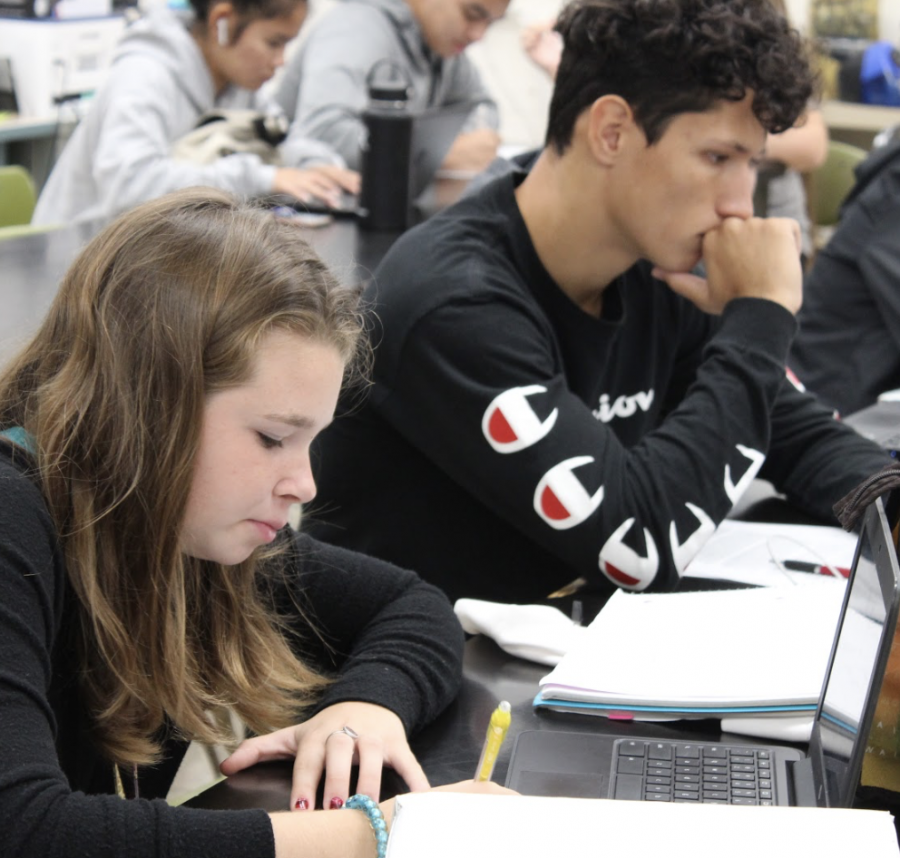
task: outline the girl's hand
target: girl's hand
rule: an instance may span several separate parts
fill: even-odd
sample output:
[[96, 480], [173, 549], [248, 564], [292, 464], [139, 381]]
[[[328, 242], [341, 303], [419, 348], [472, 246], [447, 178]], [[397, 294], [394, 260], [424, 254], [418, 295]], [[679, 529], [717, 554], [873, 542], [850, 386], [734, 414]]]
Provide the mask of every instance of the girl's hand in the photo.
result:
[[320, 175], [334, 182], [343, 190], [353, 194], [358, 194], [361, 189], [361, 177], [359, 173], [352, 170], [334, 165], [320, 165], [310, 169]]
[[[428, 780], [411, 750], [402, 724], [398, 716], [384, 707], [363, 702], [344, 702], [328, 707], [302, 724], [246, 740], [221, 765], [222, 774], [230, 775], [259, 762], [295, 758], [290, 803], [291, 809], [314, 809], [317, 787], [324, 773], [324, 804], [326, 808], [342, 806], [349, 796], [351, 767], [355, 762], [359, 766], [356, 791], [378, 799], [382, 769], [386, 764], [396, 770], [413, 792], [430, 788]], [[359, 737], [355, 739], [342, 730], [349, 728]]]
[[332, 207], [339, 207], [341, 192], [345, 190], [355, 194], [359, 189], [359, 174], [336, 166], [322, 165], [308, 169], [280, 168], [276, 171], [272, 189], [274, 193], [288, 195], [308, 204], [315, 198]]

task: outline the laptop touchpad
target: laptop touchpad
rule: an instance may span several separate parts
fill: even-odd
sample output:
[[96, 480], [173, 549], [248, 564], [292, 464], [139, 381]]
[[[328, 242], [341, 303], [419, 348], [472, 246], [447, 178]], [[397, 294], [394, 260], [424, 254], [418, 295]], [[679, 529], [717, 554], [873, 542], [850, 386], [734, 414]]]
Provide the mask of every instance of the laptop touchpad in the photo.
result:
[[521, 770], [517, 775], [515, 789], [526, 795], [543, 796], [565, 796], [579, 798], [607, 798], [606, 775]]

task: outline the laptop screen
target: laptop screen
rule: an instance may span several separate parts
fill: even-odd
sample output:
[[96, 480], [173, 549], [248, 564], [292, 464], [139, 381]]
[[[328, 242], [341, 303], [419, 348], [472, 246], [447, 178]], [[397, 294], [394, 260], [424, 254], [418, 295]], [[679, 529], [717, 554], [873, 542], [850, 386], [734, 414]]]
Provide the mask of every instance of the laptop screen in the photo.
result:
[[898, 570], [897, 553], [882, 503], [878, 501], [870, 505], [866, 513], [830, 664], [814, 727], [811, 754], [821, 776], [817, 780], [820, 786], [824, 784], [825, 796], [818, 796], [818, 803], [833, 807], [850, 806], [855, 795], [868, 733], [897, 618]]

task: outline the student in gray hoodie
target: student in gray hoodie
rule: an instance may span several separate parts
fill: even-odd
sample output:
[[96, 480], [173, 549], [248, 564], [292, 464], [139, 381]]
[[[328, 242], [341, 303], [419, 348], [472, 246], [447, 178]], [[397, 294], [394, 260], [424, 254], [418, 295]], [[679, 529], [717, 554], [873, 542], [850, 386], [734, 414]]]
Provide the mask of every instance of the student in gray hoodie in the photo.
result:
[[499, 141], [497, 108], [474, 65], [463, 53], [468, 45], [482, 38], [488, 26], [504, 14], [510, 0], [341, 0], [318, 23], [285, 68], [275, 98], [292, 121], [290, 140], [311, 136], [335, 148], [351, 168], [360, 168], [360, 143], [364, 130], [361, 115], [368, 102], [367, 74], [378, 61], [390, 60], [403, 68], [412, 86], [409, 106], [418, 109], [470, 102], [473, 110], [442, 165], [447, 169], [480, 171], [494, 159]]
[[256, 92], [283, 62], [285, 45], [296, 36], [308, 11], [306, 0], [192, 0], [193, 13], [181, 14], [161, 8], [130, 26], [121, 40], [106, 82], [62, 153], [41, 194], [33, 218], [34, 224], [67, 223], [109, 218], [144, 201], [184, 187], [204, 184], [248, 196], [282, 192], [303, 200], [314, 196], [333, 201], [342, 189], [358, 190], [358, 175], [344, 168], [339, 155], [322, 143], [296, 137], [282, 146], [283, 167], [266, 164], [255, 154], [233, 154], [202, 165], [172, 158], [171, 146], [194, 128], [201, 115], [210, 110], [229, 109], [277, 110]]

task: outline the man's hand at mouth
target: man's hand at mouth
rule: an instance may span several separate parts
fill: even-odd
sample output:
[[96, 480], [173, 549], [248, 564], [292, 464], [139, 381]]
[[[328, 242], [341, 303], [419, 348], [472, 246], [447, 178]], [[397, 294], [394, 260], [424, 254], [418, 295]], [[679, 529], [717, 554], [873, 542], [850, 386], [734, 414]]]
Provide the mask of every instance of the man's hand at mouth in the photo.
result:
[[788, 218], [756, 218], [744, 219], [731, 217], [723, 219], [721, 225], [705, 234], [702, 243], [702, 252], [706, 273], [705, 278], [689, 272], [672, 272], [657, 267], [653, 269], [653, 275], [667, 283], [669, 287], [707, 313], [720, 314], [732, 299], [742, 297], [764, 298], [780, 304], [794, 314], [799, 311], [802, 301], [802, 272], [800, 260], [800, 231], [797, 222]]

